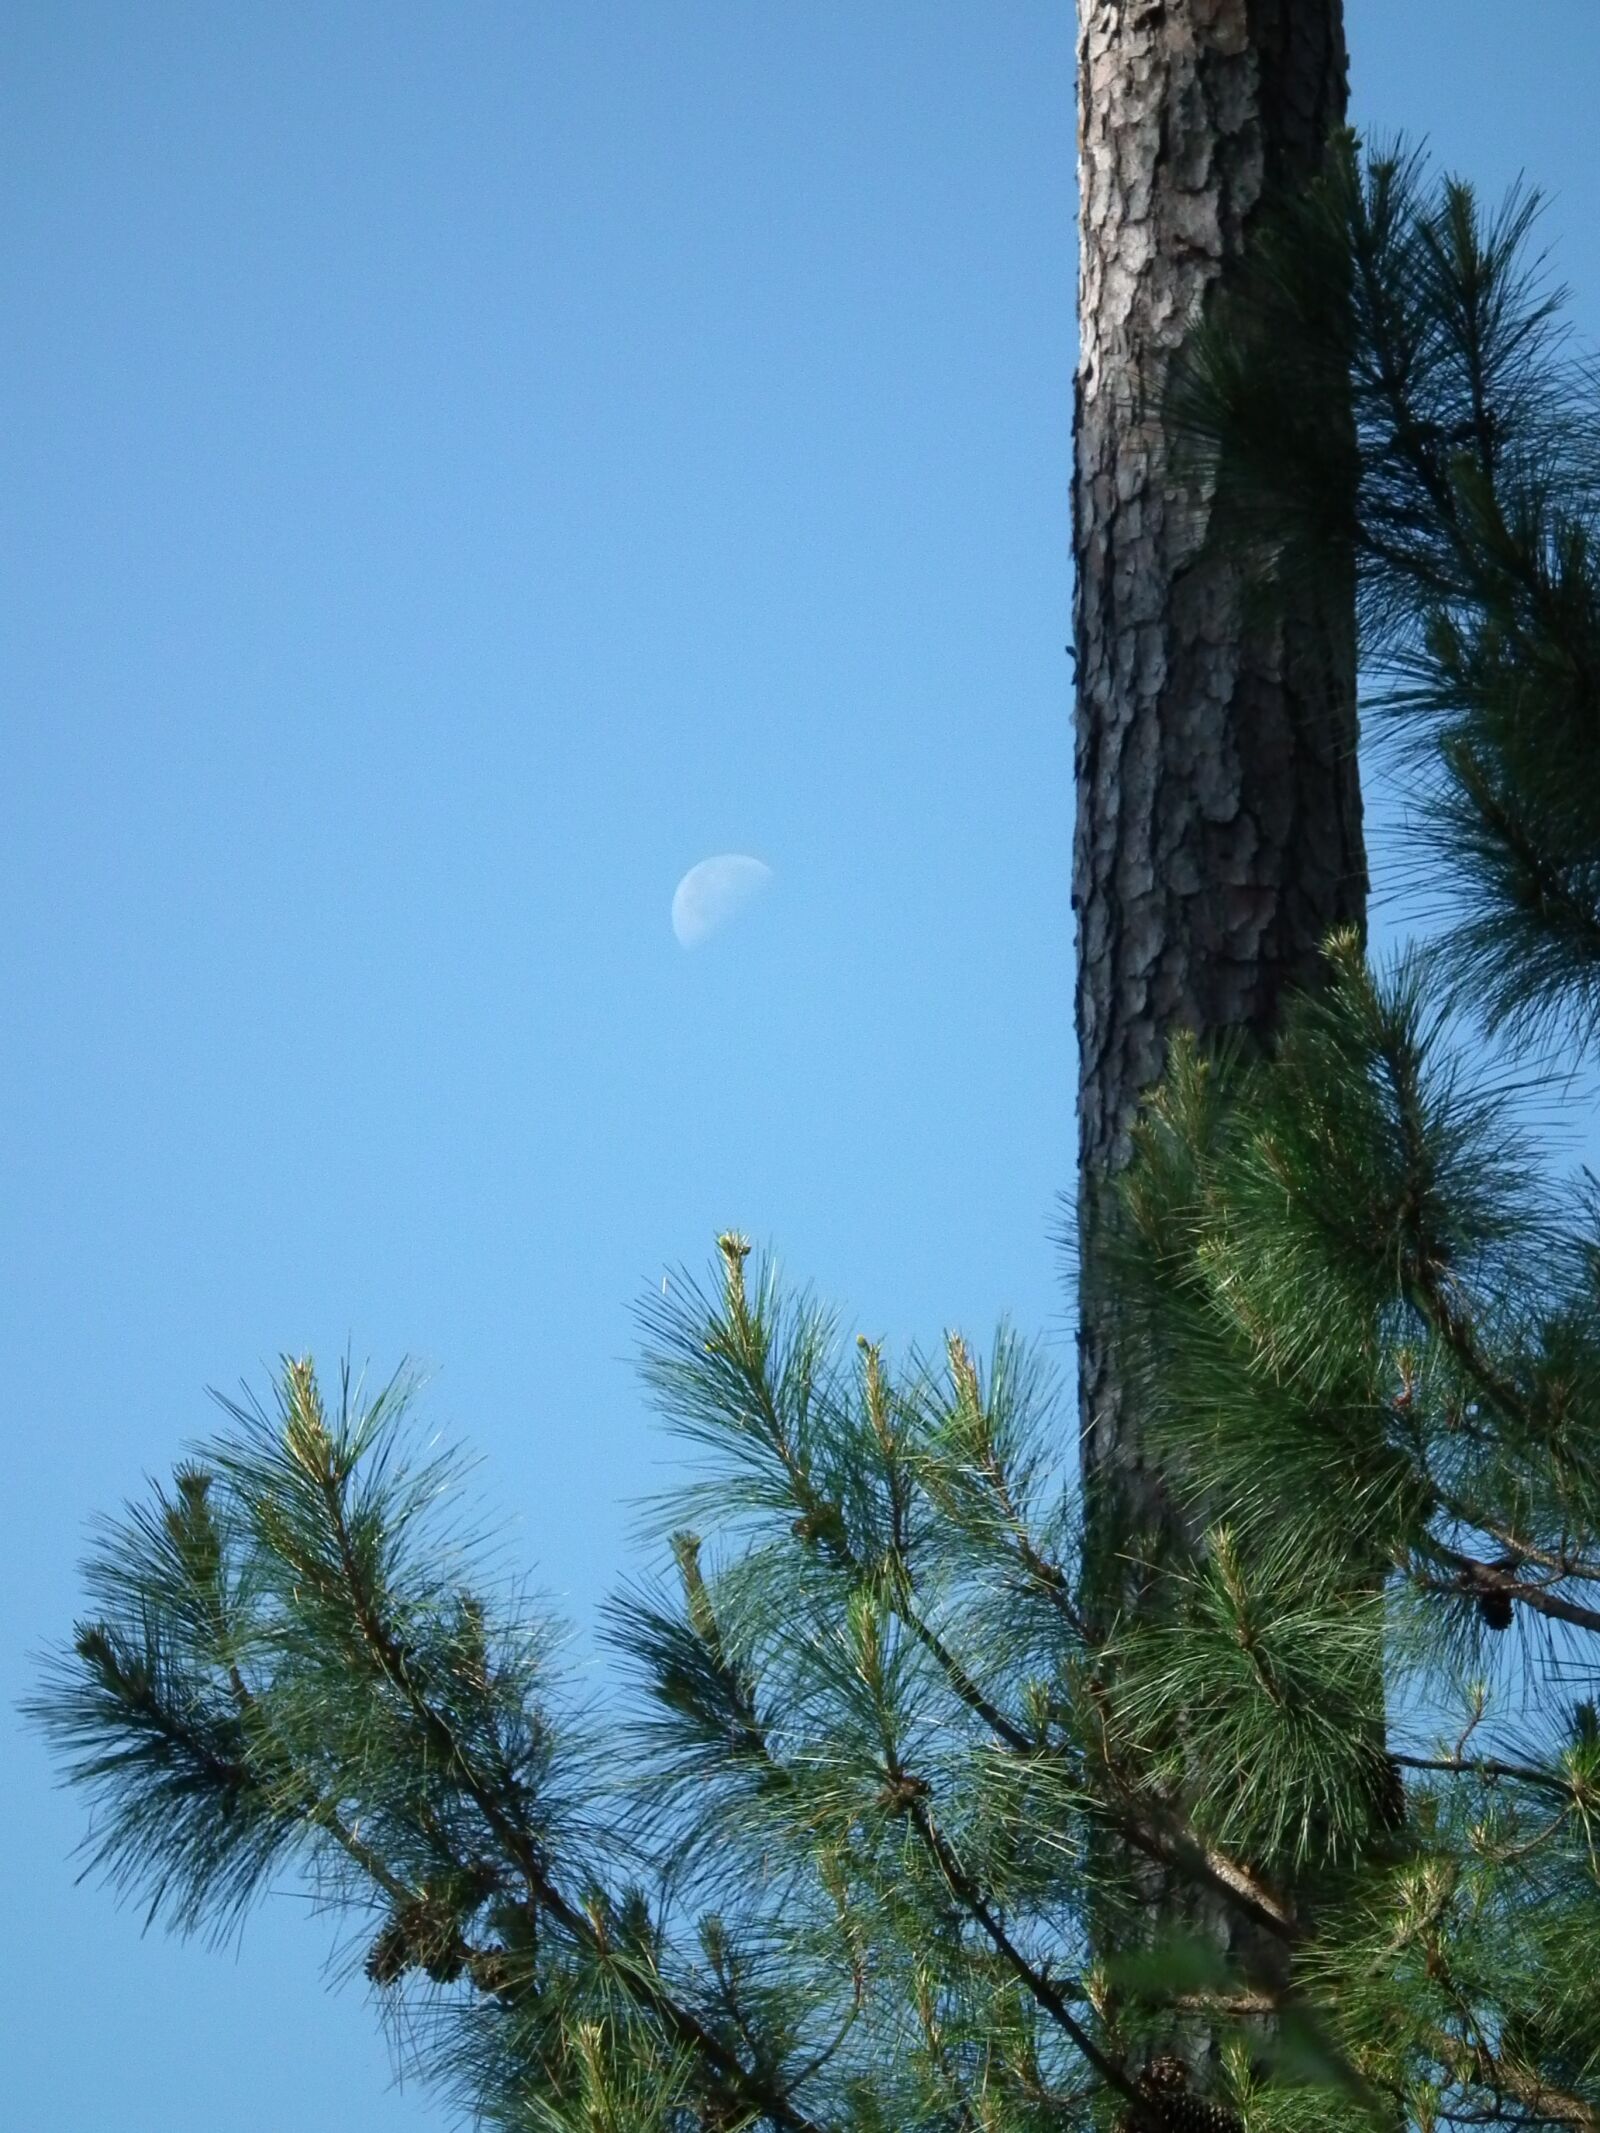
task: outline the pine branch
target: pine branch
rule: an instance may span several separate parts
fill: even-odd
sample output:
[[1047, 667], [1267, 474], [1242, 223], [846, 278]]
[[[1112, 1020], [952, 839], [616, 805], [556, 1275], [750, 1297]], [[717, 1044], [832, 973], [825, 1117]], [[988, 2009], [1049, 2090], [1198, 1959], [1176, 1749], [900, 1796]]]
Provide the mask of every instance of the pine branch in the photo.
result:
[[[1112, 1802], [1107, 1815], [1121, 1837], [1153, 1860], [1181, 1872], [1243, 1910], [1258, 1924], [1281, 1937], [1292, 1937], [1297, 1929], [1292, 1913], [1283, 1907], [1253, 1871], [1202, 1837], [1181, 1813], [1120, 1775], [1111, 1779]], [[931, 1651], [954, 1692], [1006, 1748], [1031, 1761], [1053, 1752], [1004, 1717], [904, 1598], [899, 1599], [895, 1609], [921, 1643]], [[1104, 1688], [1096, 1693], [1102, 1711], [1107, 1707]]]
[[1440, 1506], [1458, 1524], [1474, 1528], [1499, 1544], [1508, 1557], [1514, 1558], [1516, 1568], [1528, 1563], [1549, 1572], [1552, 1581], [1600, 1582], [1600, 1561], [1589, 1560], [1566, 1549], [1556, 1552], [1541, 1547], [1504, 1520], [1441, 1489], [1435, 1489]]
[[1135, 2126], [1159, 2133], [1163, 2122], [1151, 2111], [1146, 2099], [1120, 2067], [1106, 2055], [1070, 2011], [1068, 1989], [1051, 1978], [1046, 1970], [1032, 1963], [1013, 1940], [982, 1888], [964, 1873], [954, 1851], [936, 1825], [926, 1803], [930, 1787], [898, 1769], [891, 1775], [906, 1795], [908, 1817], [958, 1905], [977, 1924], [1039, 2006], [1071, 2042], [1104, 2083], [1128, 2103]]
[[1109, 1820], [1120, 1836], [1154, 1862], [1181, 1871], [1229, 1901], [1275, 1938], [1292, 1943], [1301, 1928], [1293, 1910], [1279, 1899], [1260, 1876], [1210, 1842], [1176, 1809], [1141, 1786], [1125, 1768], [1125, 1760], [1112, 1747], [1112, 1720], [1108, 1696], [1103, 1687], [1090, 1684], [1090, 1700], [1099, 1730], [1096, 1759], [1105, 1781]]
[[[380, 1855], [348, 1826], [335, 1807], [277, 1745], [268, 1741], [261, 1708], [235, 1659], [227, 1659], [226, 1674], [233, 1701], [247, 1737], [254, 1739], [254, 1757], [266, 1757], [276, 1785], [288, 1783], [289, 1793], [307, 1822], [324, 1832], [365, 1875], [399, 1907], [416, 1901], [420, 1892], [392, 1872]], [[225, 1614], [218, 1580], [213, 1576], [206, 1585], [212, 1627], [219, 1652], [229, 1652], [233, 1644], [233, 1629]]]
[[147, 1662], [129, 1657], [105, 1624], [84, 1624], [76, 1632], [75, 1647], [79, 1655], [142, 1733], [167, 1749], [191, 1771], [197, 1784], [214, 1795], [225, 1818], [231, 1810], [229, 1803], [262, 1791], [245, 1751], [242, 1733], [233, 1732], [238, 1752], [226, 1753], [205, 1730], [184, 1718], [156, 1691], [156, 1670]]
[[716, 2081], [784, 2133], [823, 2133], [789, 2098], [754, 2073], [657, 1980], [632, 1963], [619, 1961], [593, 1917], [560, 1893], [534, 1834], [481, 1773], [451, 1725], [430, 1700], [402, 1643], [387, 1622], [363, 1572], [345, 1516], [342, 1487], [308, 1365], [294, 1365], [290, 1376], [302, 1429], [301, 1452], [321, 1494], [349, 1600], [375, 1667], [401, 1696], [516, 1867], [535, 1903], [580, 1947], [602, 1962], [635, 2002], [658, 2021], [675, 2044], [692, 2052]]
[[1131, 1806], [1111, 1818], [1122, 1838], [1156, 1862], [1176, 1869], [1228, 1900], [1274, 1937], [1289, 1943], [1297, 1939], [1301, 1927], [1294, 1911], [1280, 1901], [1260, 1876], [1203, 1838], [1177, 1814], [1156, 1801], [1134, 1794]]
[[1547, 1770], [1490, 1757], [1469, 1758], [1459, 1754], [1448, 1757], [1422, 1757], [1391, 1751], [1390, 1760], [1399, 1768], [1425, 1772], [1471, 1777], [1481, 1782], [1505, 1781], [1524, 1785], [1572, 1802], [1578, 1795], [1578, 1789], [1571, 1780], [1558, 1777]]
[[916, 1639], [932, 1656], [948, 1684], [961, 1702], [979, 1718], [995, 1738], [1014, 1750], [1025, 1753], [1036, 1745], [1030, 1736], [1010, 1720], [987, 1696], [938, 1635], [910, 1604], [899, 1603], [895, 1610]]
[[1462, 1593], [1480, 1600], [1495, 1598], [1504, 1606], [1517, 1602], [1533, 1611], [1592, 1633], [1600, 1631], [1600, 1610], [1591, 1609], [1517, 1576], [1514, 1572], [1466, 1555], [1430, 1540], [1426, 1552], [1446, 1564], [1457, 1574], [1452, 1581], [1433, 1577], [1415, 1567], [1414, 1561], [1400, 1560], [1422, 1590]]
[[1452, 2078], [1470, 2090], [1487, 2089], [1498, 2099], [1510, 2098], [1537, 2122], [1576, 2127], [1583, 2133], [1600, 2133], [1600, 2108], [1493, 2051], [1481, 2036], [1470, 2044], [1431, 2024], [1422, 2028], [1419, 2041], [1447, 2068]]

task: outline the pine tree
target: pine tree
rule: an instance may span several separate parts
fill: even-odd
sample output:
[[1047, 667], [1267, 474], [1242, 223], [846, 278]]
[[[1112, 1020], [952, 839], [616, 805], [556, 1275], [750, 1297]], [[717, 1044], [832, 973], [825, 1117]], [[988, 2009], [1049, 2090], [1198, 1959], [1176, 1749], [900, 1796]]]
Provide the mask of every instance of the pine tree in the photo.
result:
[[[1600, 1205], [1542, 1177], [1515, 1100], [1543, 1045], [1591, 1040], [1600, 1014], [1600, 381], [1569, 364], [1527, 252], [1528, 202], [1486, 220], [1462, 185], [1427, 193], [1410, 163], [1349, 155], [1267, 228], [1246, 281], [1192, 352], [1173, 406], [1265, 623], [1336, 557], [1356, 557], [1366, 651], [1427, 812], [1420, 848], [1458, 890], [1456, 930], [1423, 960], [1375, 971], [1350, 931], [1330, 941], [1326, 981], [1290, 1005], [1271, 1050], [1182, 1038], [1137, 1126], [1109, 1237], [1117, 1365], [1185, 1512], [1161, 1568], [1172, 1602], [1160, 1614], [1086, 1606], [1081, 1522], [1050, 1373], [1018, 1337], [896, 1358], [858, 1341], [730, 1233], [705, 1288], [682, 1282], [642, 1311], [648, 1386], [699, 1464], [662, 1519], [664, 1576], [618, 1597], [607, 1630], [633, 1694], [592, 1710], [563, 1676], [558, 1639], [450, 1518], [449, 1464], [416, 1449], [403, 1377], [374, 1395], [287, 1361], [270, 1404], [236, 1407], [163, 1489], [104, 1529], [88, 1568], [92, 1609], [35, 1702], [70, 1775], [97, 1799], [89, 1861], [180, 1931], [229, 1931], [277, 1874], [303, 1874], [348, 1926], [351, 1960], [450, 2094], [485, 2126], [641, 2133], [768, 2127], [791, 2133], [1314, 2133], [1482, 2126], [1600, 2129], [1600, 1730], [1586, 1640], [1600, 1620]], [[1157, 1943], [1113, 1858], [1131, 1851], [1206, 1900], [1231, 1931]], [[1166, 2042], [1185, 2022], [1220, 2044], [1208, 2091]], [[1461, 1048], [1468, 1009], [1498, 1033], [1501, 1080]]]

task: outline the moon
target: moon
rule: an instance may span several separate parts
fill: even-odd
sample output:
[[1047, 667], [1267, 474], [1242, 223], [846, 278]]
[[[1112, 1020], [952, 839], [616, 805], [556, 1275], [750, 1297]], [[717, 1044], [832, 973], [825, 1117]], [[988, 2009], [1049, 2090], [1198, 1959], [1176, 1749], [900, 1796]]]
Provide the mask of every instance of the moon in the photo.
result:
[[772, 878], [772, 870], [757, 858], [731, 853], [711, 856], [689, 869], [678, 883], [672, 899], [671, 922], [677, 941], [686, 949], [697, 948], [765, 890]]

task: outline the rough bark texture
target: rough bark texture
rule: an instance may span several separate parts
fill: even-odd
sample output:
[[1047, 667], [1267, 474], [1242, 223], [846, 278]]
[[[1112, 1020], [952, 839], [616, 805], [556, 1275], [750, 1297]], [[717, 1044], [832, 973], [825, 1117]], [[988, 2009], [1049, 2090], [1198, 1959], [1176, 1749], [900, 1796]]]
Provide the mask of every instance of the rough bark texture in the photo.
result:
[[[1365, 882], [1356, 763], [1353, 594], [1349, 582], [1320, 587], [1275, 621], [1245, 623], [1237, 568], [1206, 549], [1206, 496], [1181, 490], [1171, 470], [1161, 408], [1172, 354], [1246, 242], [1264, 199], [1312, 173], [1345, 113], [1346, 69], [1341, 0], [1079, 0], [1080, 357], [1076, 405], [1075, 511], [1078, 807], [1073, 896], [1079, 924], [1077, 1008], [1081, 1207], [1126, 1158], [1129, 1123], [1177, 1028], [1269, 1034], [1285, 989], [1315, 978], [1320, 944], [1333, 926], [1362, 918]], [[1121, 1398], [1092, 1280], [1093, 1236], [1087, 1236], [1081, 1355], [1083, 1453], [1091, 1521], [1103, 1531], [1159, 1510], [1159, 1478], [1145, 1470], [1135, 1415]]]
[[[1327, 932], [1363, 917], [1366, 884], [1357, 780], [1353, 579], [1305, 591], [1268, 621], [1246, 614], [1239, 568], [1207, 546], [1207, 495], [1184, 490], [1172, 468], [1162, 409], [1171, 357], [1242, 251], [1265, 200], [1312, 174], [1345, 114], [1346, 69], [1341, 0], [1080, 0], [1081, 355], [1076, 408], [1075, 513], [1078, 809], [1074, 878], [1079, 964], [1082, 1452], [1090, 1555], [1102, 1607], [1161, 1603], [1127, 1559], [1138, 1536], [1171, 1532], [1173, 1514], [1116, 1371], [1109, 1303], [1095, 1279], [1094, 1208], [1127, 1155], [1130, 1123], [1178, 1028], [1270, 1038], [1285, 990], [1316, 979]], [[1121, 1882], [1147, 1932], [1197, 1932], [1225, 1947], [1250, 1974], [1282, 1978], [1285, 1952], [1231, 1920], [1225, 1908], [1127, 1857]], [[1187, 2062], [1203, 2091], [1215, 2076], [1215, 2043], [1203, 2023], [1176, 2020], [1160, 2045]], [[1103, 1952], [1137, 1924], [1107, 1910]]]

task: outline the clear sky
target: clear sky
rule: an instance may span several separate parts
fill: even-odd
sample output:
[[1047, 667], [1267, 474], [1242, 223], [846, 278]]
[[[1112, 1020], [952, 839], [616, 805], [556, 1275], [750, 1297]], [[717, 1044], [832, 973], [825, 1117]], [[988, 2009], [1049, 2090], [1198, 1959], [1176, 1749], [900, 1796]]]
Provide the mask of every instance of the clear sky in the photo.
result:
[[[264, 1381], [282, 1349], [431, 1365], [428, 1416], [478, 1449], [522, 1555], [580, 1626], [631, 1560], [629, 1502], [660, 1481], [662, 1446], [632, 1380], [630, 1302], [733, 1222], [891, 1339], [1014, 1318], [1064, 1347], [1056, 1200], [1071, 1173], [1067, 477], [1073, 330], [1072, 52], [1067, 0], [273, 0], [265, 6], [12, 0], [0, 22], [3, 775], [0, 779], [6, 1546], [0, 1559], [0, 1688], [10, 1709], [39, 1644], [69, 1627], [85, 1526], [212, 1425], [204, 1386]], [[396, 2092], [363, 1994], [322, 1982], [331, 1929], [285, 1899], [224, 1956], [140, 1935], [140, 1915], [71, 1880], [82, 1810], [22, 1732], [7, 1743], [6, 2109], [19, 2129], [115, 2125], [120, 2133], [399, 2133], [442, 2122], [419, 2090]], [[1600, 339], [1592, 126], [1600, 43], [1596, 0], [1349, 0], [1357, 119], [1419, 133], [1492, 192], [1524, 168], [1554, 194], [1546, 226], [1587, 335]], [[683, 870], [723, 850], [760, 857], [774, 881], [734, 926], [686, 953], [668, 915]]]

